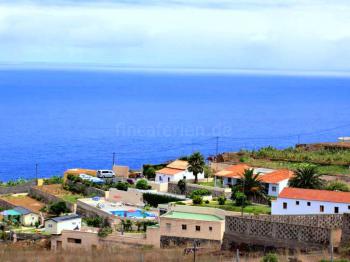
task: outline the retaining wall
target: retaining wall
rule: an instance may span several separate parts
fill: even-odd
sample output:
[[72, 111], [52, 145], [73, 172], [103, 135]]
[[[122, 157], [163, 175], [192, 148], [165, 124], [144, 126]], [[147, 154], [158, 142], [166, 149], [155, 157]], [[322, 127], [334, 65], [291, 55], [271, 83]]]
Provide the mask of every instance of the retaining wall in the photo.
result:
[[[190, 195], [194, 190], [202, 189], [206, 189], [210, 191], [211, 192], [213, 197], [218, 197], [222, 195], [224, 195], [228, 198], [230, 198], [231, 194], [231, 191], [228, 191], [228, 189], [222, 188], [216, 188], [208, 186], [204, 186], [200, 185], [187, 183], [186, 191], [185, 193], [186, 195]], [[182, 193], [178, 187], [177, 183], [175, 182], [169, 182], [168, 185], [168, 192], [174, 194], [182, 194]]]
[[10, 194], [21, 193], [28, 193], [30, 189], [30, 187], [34, 186], [37, 183], [33, 180], [24, 184], [13, 186], [6, 187], [4, 186], [0, 186], [0, 195]]
[[31, 187], [29, 191], [29, 196], [30, 196], [36, 199], [40, 199], [40, 201], [46, 204], [49, 204], [62, 201], [65, 202], [67, 207], [73, 212], [75, 212], [75, 204], [69, 202], [64, 200], [61, 198], [51, 194], [42, 190], [38, 187]]

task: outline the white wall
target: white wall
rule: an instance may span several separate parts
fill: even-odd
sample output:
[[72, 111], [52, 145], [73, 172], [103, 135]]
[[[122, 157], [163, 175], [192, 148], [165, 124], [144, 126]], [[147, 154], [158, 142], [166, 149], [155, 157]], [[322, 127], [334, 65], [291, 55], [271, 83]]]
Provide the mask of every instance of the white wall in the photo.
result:
[[[231, 182], [229, 182], [229, 178], [225, 177], [223, 179], [223, 184], [224, 186], [229, 185], [235, 185], [237, 183], [237, 179], [235, 178], [231, 178]], [[218, 177], [217, 180], [219, 180]]]
[[[157, 173], [156, 172], [156, 176], [155, 181], [161, 183], [173, 182], [177, 182], [182, 179], [186, 178], [188, 180], [194, 180], [195, 178], [192, 172], [190, 172], [187, 170], [186, 170], [173, 175], [168, 175]], [[204, 172], [199, 174], [198, 174], [197, 178], [200, 179], [204, 179]]]
[[[339, 208], [339, 213], [349, 212], [350, 203], [337, 203], [327, 202], [315, 201], [299, 200], [291, 199], [279, 198], [276, 200], [272, 201], [271, 214], [274, 215], [290, 215], [313, 214], [334, 214], [334, 208], [337, 207]], [[320, 212], [320, 207], [322, 204], [324, 207], [324, 212]], [[285, 210], [283, 207], [283, 203], [287, 203], [287, 207]], [[299, 205], [297, 205], [296, 201], [299, 201]], [[307, 205], [308, 202], [310, 202], [310, 206]]]
[[61, 234], [62, 230], [74, 230], [78, 225], [79, 231], [81, 228], [81, 218], [74, 218], [76, 219], [72, 219], [64, 221], [56, 222], [52, 220], [49, 220], [45, 221], [45, 231], [51, 234]]

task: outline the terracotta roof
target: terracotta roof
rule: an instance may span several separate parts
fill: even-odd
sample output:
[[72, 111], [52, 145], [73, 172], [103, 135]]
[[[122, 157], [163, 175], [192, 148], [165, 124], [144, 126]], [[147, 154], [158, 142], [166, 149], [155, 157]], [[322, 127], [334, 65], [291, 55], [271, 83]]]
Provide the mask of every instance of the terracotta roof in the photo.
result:
[[244, 164], [236, 164], [238, 165], [233, 165], [226, 168], [216, 173], [215, 176], [225, 177], [236, 178], [241, 178], [245, 170], [250, 168], [248, 165]]
[[178, 169], [165, 167], [155, 172], [159, 174], [170, 175], [174, 175], [180, 172], [181, 172], [185, 171], [182, 169]]
[[280, 169], [282, 170], [277, 170], [273, 172], [262, 175], [260, 177], [261, 182], [266, 183], [278, 183], [284, 180], [288, 179], [292, 177], [294, 173], [292, 171], [285, 169]]
[[308, 200], [329, 202], [344, 203], [350, 203], [350, 192], [330, 191], [326, 190], [304, 189], [287, 187], [282, 190], [278, 197], [279, 198], [297, 199]]
[[189, 165], [187, 161], [180, 160], [176, 160], [167, 165], [168, 168], [178, 169], [185, 170], [187, 169]]

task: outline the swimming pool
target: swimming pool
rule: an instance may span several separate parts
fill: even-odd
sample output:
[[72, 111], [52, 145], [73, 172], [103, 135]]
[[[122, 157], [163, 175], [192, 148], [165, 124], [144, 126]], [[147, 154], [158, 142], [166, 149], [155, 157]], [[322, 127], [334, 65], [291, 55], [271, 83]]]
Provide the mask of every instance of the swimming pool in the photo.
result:
[[133, 218], [131, 217], [138, 218], [155, 218], [156, 216], [157, 215], [147, 212], [143, 211], [139, 209], [135, 210], [121, 210], [111, 211], [112, 214], [116, 216], [122, 217]]

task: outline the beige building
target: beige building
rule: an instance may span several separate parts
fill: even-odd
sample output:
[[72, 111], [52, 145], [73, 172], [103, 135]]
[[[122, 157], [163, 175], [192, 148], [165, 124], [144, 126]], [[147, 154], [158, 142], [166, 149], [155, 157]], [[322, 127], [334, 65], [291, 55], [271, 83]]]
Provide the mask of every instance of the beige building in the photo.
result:
[[221, 244], [225, 229], [225, 216], [226, 212], [223, 210], [212, 208], [184, 206], [179, 205], [171, 208], [168, 212], [160, 217], [160, 242], [161, 246], [170, 246], [174, 245], [176, 246], [191, 243], [191, 245], [195, 239], [200, 243], [214, 243]]
[[40, 218], [39, 219], [39, 214], [35, 213], [32, 211], [26, 208], [19, 206], [16, 207], [12, 209], [20, 214], [20, 223], [24, 226], [35, 226], [35, 224], [39, 222]]

